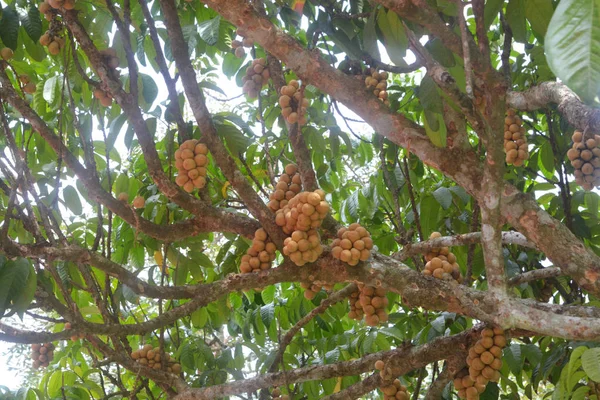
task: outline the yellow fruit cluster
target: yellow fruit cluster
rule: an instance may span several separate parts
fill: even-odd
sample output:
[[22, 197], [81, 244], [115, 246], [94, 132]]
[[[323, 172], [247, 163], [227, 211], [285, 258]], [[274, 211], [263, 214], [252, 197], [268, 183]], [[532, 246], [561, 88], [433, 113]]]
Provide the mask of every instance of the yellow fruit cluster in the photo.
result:
[[524, 161], [529, 157], [527, 141], [526, 140], [526, 131], [522, 124], [522, 120], [516, 115], [515, 110], [509, 109], [505, 118], [504, 137], [504, 147], [506, 155], [506, 160], [507, 164], [512, 164], [518, 167], [523, 165]]
[[282, 114], [288, 123], [293, 124], [297, 123], [300, 125], [305, 125], [307, 121], [306, 116], [307, 107], [310, 105], [310, 101], [305, 97], [303, 97], [303, 93], [299, 90], [299, 84], [297, 80], [291, 80], [288, 85], [283, 86], [280, 90], [279, 104], [282, 109]]
[[243, 93], [247, 94], [249, 98], [256, 98], [263, 87], [267, 84], [270, 77], [270, 73], [267, 67], [266, 58], [259, 58], [253, 60], [250, 66], [247, 67], [245, 76], [242, 77], [243, 87]]
[[96, 88], [93, 93], [93, 96], [99, 100], [102, 106], [107, 107], [111, 106], [113, 100], [110, 94], [99, 88]]
[[75, 0], [50, 0], [44, 1], [38, 6], [39, 11], [44, 14], [44, 16], [47, 21], [51, 21], [54, 16], [53, 9], [60, 9], [61, 7], [67, 10], [72, 10], [75, 6]]
[[491, 381], [497, 382], [500, 376], [498, 371], [502, 368], [502, 350], [506, 345], [507, 341], [504, 332], [501, 328], [495, 327], [493, 329], [487, 328], [483, 329], [481, 333], [481, 338], [469, 350], [469, 354], [467, 360], [468, 370], [458, 376], [454, 380], [454, 384], [460, 398], [470, 400], [478, 400], [480, 395], [485, 389], [488, 382]]
[[243, 273], [249, 273], [257, 271], [264, 270], [271, 268], [272, 261], [274, 261], [276, 257], [276, 246], [269, 238], [266, 232], [263, 228], [259, 228], [255, 233], [252, 244], [248, 249], [245, 255], [241, 257], [240, 272]]
[[274, 388], [271, 394], [273, 400], [289, 400], [289, 396], [287, 395], [281, 394], [281, 390], [278, 388]]
[[600, 188], [600, 135], [595, 135], [594, 138], [585, 138], [582, 132], [576, 130], [572, 136], [573, 142], [573, 147], [567, 152], [567, 156], [575, 170], [574, 175], [577, 183], [585, 190], [589, 191], [595, 186]]
[[64, 46], [65, 42], [63, 38], [55, 35], [50, 34], [47, 30], [39, 39], [39, 43], [43, 46], [47, 46], [48, 50], [51, 55], [58, 55]]
[[304, 297], [308, 300], [313, 300], [316, 295], [319, 292], [324, 288], [326, 290], [332, 290], [333, 286], [334, 285], [324, 285], [313, 283], [304, 282], [300, 284], [301, 286], [304, 290]]
[[252, 47], [254, 44], [253, 40], [249, 38], [244, 38], [247, 34], [244, 29], [239, 28], [235, 31], [237, 35], [242, 37], [242, 40], [232, 40], [232, 47], [234, 50], [235, 57], [242, 58], [246, 55], [244, 47]]
[[101, 49], [100, 54], [105, 64], [109, 66], [109, 68], [110, 68], [114, 69], [119, 67], [119, 63], [120, 63], [116, 50], [112, 48], [108, 48], [103, 50], [102, 51]]
[[31, 344], [31, 352], [32, 366], [35, 370], [41, 367], [47, 367], [53, 358], [53, 353], [55, 346], [51, 343], [46, 343], [42, 344]]
[[31, 82], [31, 78], [27, 75], [23, 74], [18, 77], [20, 81], [23, 85], [23, 91], [26, 93], [31, 94], [35, 93], [36, 89], [36, 84], [33, 82]]
[[323, 251], [321, 244], [320, 234], [315, 230], [303, 231], [297, 230], [292, 233], [292, 235], [284, 240], [283, 254], [287, 256], [298, 266], [302, 266], [308, 263], [316, 261]]
[[294, 196], [286, 205], [276, 212], [276, 224], [281, 227], [286, 234], [290, 235], [295, 231], [300, 231], [307, 232], [312, 229], [316, 229], [320, 227], [323, 220], [329, 211], [329, 205], [325, 200], [325, 191], [318, 189], [313, 192], [301, 192]]
[[386, 71], [378, 72], [372, 68], [370, 75], [365, 78], [365, 84], [367, 88], [373, 90], [373, 94], [377, 96], [384, 104], [389, 105], [388, 95], [387, 90], [387, 80], [389, 75]]
[[[450, 252], [448, 247], [443, 247], [439, 248], [433, 248], [425, 257], [427, 262], [422, 273], [427, 276], [432, 276], [439, 279], [453, 279], [458, 282], [462, 282], [462, 278], [459, 266], [456, 261], [456, 256], [451, 252]], [[428, 239], [433, 239], [441, 237], [440, 232], [433, 232]]]
[[356, 288], [358, 289], [350, 294], [349, 299], [350, 310], [348, 314], [349, 318], [359, 321], [363, 319], [364, 313], [364, 309], [363, 311], [362, 305], [359, 299], [360, 293], [360, 289]]
[[386, 309], [389, 303], [387, 298], [385, 288], [370, 286], [359, 283], [358, 285], [360, 292], [359, 298], [365, 317], [365, 321], [368, 326], [376, 326], [381, 322], [386, 322], [388, 319], [388, 315]]
[[[161, 369], [161, 356], [159, 347], [155, 348], [151, 345], [147, 344], [140, 349], [132, 352], [131, 357], [138, 363], [156, 370]], [[181, 365], [167, 353], [165, 353], [165, 364], [167, 371], [176, 374], [181, 374]]]
[[361, 261], [366, 261], [370, 256], [370, 251], [373, 247], [373, 242], [368, 231], [358, 223], [353, 223], [347, 228], [344, 227], [338, 230], [337, 234], [338, 236], [332, 243], [332, 256], [352, 266], [356, 265]]
[[384, 400], [392, 400], [396, 399], [401, 400], [408, 400], [409, 397], [406, 386], [402, 385], [399, 379], [394, 379], [390, 384], [385, 384], [385, 382], [390, 382], [393, 377], [393, 373], [391, 368], [386, 368], [386, 364], [383, 360], [379, 360], [375, 362], [375, 369], [380, 371], [380, 375], [384, 383], [380, 388], [384, 395]]
[[195, 189], [202, 189], [206, 184], [207, 171], [206, 167], [208, 163], [208, 149], [206, 145], [193, 138], [184, 142], [175, 153], [175, 165], [178, 170], [178, 175], [175, 182], [187, 192], [190, 193]]
[[274, 213], [288, 204], [288, 202], [302, 190], [302, 186], [300, 174], [297, 171], [297, 166], [293, 164], [288, 164], [285, 168], [285, 173], [281, 175], [275, 187], [275, 191], [270, 196], [268, 206]]

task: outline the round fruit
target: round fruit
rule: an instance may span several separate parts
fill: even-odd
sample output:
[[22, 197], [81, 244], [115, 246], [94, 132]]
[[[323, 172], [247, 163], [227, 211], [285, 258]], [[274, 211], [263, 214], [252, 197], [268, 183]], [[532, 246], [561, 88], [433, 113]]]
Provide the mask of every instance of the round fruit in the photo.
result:
[[0, 56], [6, 61], [7, 61], [13, 57], [13, 53], [12, 49], [5, 47], [0, 50]]

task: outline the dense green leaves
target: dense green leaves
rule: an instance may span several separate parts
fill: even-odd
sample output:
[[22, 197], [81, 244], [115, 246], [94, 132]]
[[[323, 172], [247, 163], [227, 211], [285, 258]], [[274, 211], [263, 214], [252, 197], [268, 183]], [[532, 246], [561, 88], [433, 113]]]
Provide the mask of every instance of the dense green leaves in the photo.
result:
[[591, 104], [600, 94], [600, 0], [561, 0], [554, 14], [546, 35], [545, 46], [548, 62], [553, 72], [583, 99]]
[[17, 12], [12, 6], [8, 6], [2, 9], [2, 16], [0, 19], [0, 38], [4, 44], [6, 46], [12, 49], [13, 51], [17, 49], [18, 36], [19, 28], [19, 17]]

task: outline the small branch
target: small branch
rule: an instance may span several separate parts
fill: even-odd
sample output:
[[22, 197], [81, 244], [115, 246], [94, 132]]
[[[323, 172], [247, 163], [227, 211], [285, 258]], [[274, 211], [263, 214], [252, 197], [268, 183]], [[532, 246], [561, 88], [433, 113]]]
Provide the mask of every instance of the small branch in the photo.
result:
[[564, 275], [560, 268], [556, 267], [549, 267], [547, 268], [539, 269], [526, 272], [513, 277], [508, 281], [509, 286], [515, 286], [532, 281], [553, 278]]
[[464, 7], [465, 5], [462, 0], [455, 0], [458, 7], [457, 15], [461, 34], [462, 51], [464, 64], [464, 69], [466, 80], [466, 93], [468, 97], [472, 99], [474, 98], [472, 68], [471, 61], [469, 44], [470, 34], [467, 27], [464, 14]]
[[332, 305], [347, 298], [350, 294], [356, 290], [356, 284], [349, 284], [344, 288], [335, 293], [331, 294], [328, 298], [322, 301], [319, 306], [318, 306], [302, 318], [293, 326], [286, 333], [279, 343], [279, 348], [272, 364], [269, 369], [270, 373], [275, 372], [282, 360], [287, 347], [291, 342], [296, 333], [312, 320], [316, 316], [324, 312]]

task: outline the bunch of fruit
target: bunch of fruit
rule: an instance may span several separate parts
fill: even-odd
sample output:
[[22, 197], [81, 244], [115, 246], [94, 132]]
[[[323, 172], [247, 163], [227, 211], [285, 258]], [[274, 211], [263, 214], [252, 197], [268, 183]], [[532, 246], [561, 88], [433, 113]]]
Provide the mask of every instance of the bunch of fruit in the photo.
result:
[[284, 240], [283, 254], [287, 256], [298, 266], [302, 266], [308, 263], [316, 261], [323, 251], [321, 244], [320, 234], [314, 229], [308, 231], [296, 230], [292, 232], [292, 235]]
[[98, 87], [93, 91], [93, 96], [100, 101], [100, 104], [105, 107], [107, 107], [111, 106], [113, 99], [111, 95], [107, 92]]
[[507, 164], [512, 164], [518, 167], [523, 165], [524, 161], [529, 157], [527, 141], [525, 136], [526, 132], [521, 119], [516, 115], [515, 110], [509, 109], [505, 118], [504, 139], [504, 147], [506, 155], [506, 160]]
[[23, 86], [23, 91], [26, 93], [31, 94], [35, 93], [36, 89], [36, 85], [35, 83], [31, 81], [31, 79], [28, 75], [24, 74], [23, 74], [19, 76], [19, 79]]
[[242, 58], [246, 55], [244, 48], [245, 47], [251, 48], [254, 44], [253, 40], [249, 38], [244, 37], [248, 34], [242, 28], [238, 28], [235, 33], [243, 39], [241, 40], [232, 40], [232, 47], [234, 50], [235, 57]]
[[[439, 248], [433, 248], [425, 257], [427, 262], [422, 273], [427, 276], [432, 276], [439, 279], [453, 279], [458, 282], [462, 282], [462, 278], [459, 266], [456, 261], [456, 256], [451, 252], [450, 252], [448, 247], [443, 247]], [[440, 232], [433, 232], [428, 239], [435, 239], [441, 237]]]
[[386, 308], [388, 306], [389, 302], [386, 296], [386, 291], [381, 287], [377, 287], [366, 285], [359, 283], [358, 287], [360, 291], [359, 300], [365, 315], [365, 321], [368, 326], [376, 326], [381, 322], [386, 322], [388, 319]]
[[261, 228], [255, 231], [255, 235], [251, 245], [248, 249], [246, 254], [241, 258], [240, 271], [242, 273], [249, 273], [261, 270], [265, 270], [271, 268], [272, 261], [276, 258], [276, 246], [269, 238], [266, 232], [263, 228]]
[[360, 293], [360, 289], [357, 288], [355, 291], [350, 294], [349, 298], [349, 302], [350, 310], [348, 314], [349, 318], [359, 321], [363, 319], [364, 313], [364, 309], [363, 311], [362, 305], [359, 299]]
[[332, 256], [352, 266], [357, 265], [359, 261], [366, 261], [370, 256], [370, 251], [373, 247], [373, 242], [368, 231], [358, 223], [353, 223], [347, 228], [344, 227], [338, 230], [337, 234], [338, 236], [332, 243]]
[[307, 300], [311, 300], [315, 298], [316, 294], [322, 290], [320, 289], [331, 290], [332, 290], [333, 286], [333, 285], [318, 284], [316, 283], [303, 282], [299, 285], [304, 289], [304, 296]]
[[278, 388], [274, 388], [271, 394], [272, 399], [275, 400], [289, 400], [289, 396], [287, 395], [282, 394], [280, 389]]
[[329, 205], [325, 200], [325, 191], [318, 189], [313, 192], [301, 192], [296, 195], [284, 206], [276, 212], [276, 224], [282, 228], [285, 233], [289, 235], [296, 231], [307, 232], [312, 229], [316, 229], [320, 227], [323, 220], [329, 211]]
[[266, 65], [266, 58], [259, 58], [253, 60], [250, 66], [247, 67], [245, 76], [242, 77], [243, 87], [243, 93], [247, 94], [249, 98], [256, 98], [263, 87], [267, 84], [270, 77], [270, 72]]
[[384, 71], [378, 72], [372, 68], [370, 75], [365, 78], [365, 84], [368, 89], [373, 90], [373, 94], [379, 98], [384, 104], [389, 105], [388, 94], [386, 90], [387, 86], [388, 73]]
[[497, 382], [500, 376], [499, 371], [502, 367], [502, 350], [506, 345], [507, 341], [504, 332], [501, 328], [495, 327], [492, 329], [486, 328], [481, 331], [481, 338], [469, 349], [469, 353], [467, 359], [468, 370], [466, 369], [454, 379], [454, 384], [460, 398], [470, 400], [478, 400], [480, 394], [484, 392], [486, 386], [489, 381]]
[[108, 48], [103, 50], [102, 51], [101, 49], [100, 54], [105, 64], [110, 68], [114, 69], [119, 67], [119, 63], [120, 63], [116, 50], [112, 48]]
[[52, 55], [58, 55], [64, 46], [65, 42], [63, 38], [57, 35], [50, 34], [50, 31], [46, 31], [39, 39], [39, 43], [43, 46], [48, 47], [48, 52]]
[[175, 153], [175, 165], [178, 170], [178, 175], [175, 182], [187, 192], [190, 193], [195, 189], [202, 189], [206, 184], [207, 171], [206, 166], [208, 163], [208, 149], [206, 145], [193, 138], [184, 142]]
[[310, 104], [309, 100], [303, 96], [303, 91], [299, 91], [299, 84], [297, 80], [291, 80], [288, 85], [281, 87], [280, 91], [279, 104], [281, 107], [283, 116], [289, 124], [293, 124], [297, 123], [300, 125], [305, 125], [307, 121], [306, 116], [306, 111]]
[[35, 370], [41, 367], [47, 367], [53, 358], [53, 353], [55, 346], [51, 343], [46, 343], [42, 344], [31, 344], [31, 352], [32, 366]]
[[[132, 352], [131, 357], [138, 363], [153, 369], [158, 370], [162, 368], [160, 348], [155, 348], [151, 345], [147, 344], [140, 349]], [[164, 363], [167, 371], [176, 374], [181, 374], [181, 365], [167, 353], [165, 353], [165, 358]]]
[[[375, 364], [375, 369], [380, 370], [380, 375], [384, 383], [383, 385], [380, 388], [384, 395], [384, 400], [392, 400], [396, 399], [401, 400], [408, 400], [409, 398], [406, 386], [402, 385], [399, 379], [394, 379], [392, 382], [393, 373], [389, 365], [386, 369], [386, 363], [382, 360], [378, 360]], [[392, 381], [388, 384], [385, 383]]]
[[270, 195], [269, 200], [268, 207], [274, 212], [286, 206], [290, 200], [302, 190], [302, 186], [300, 174], [297, 171], [297, 166], [293, 164], [289, 164], [285, 166], [285, 172], [280, 177], [275, 187], [275, 191]]
[[589, 191], [594, 187], [600, 187], [600, 135], [596, 135], [592, 138], [585, 138], [584, 134], [576, 130], [572, 136], [573, 144], [572, 148], [567, 152], [567, 156], [575, 170], [574, 174], [576, 181], [583, 189]]

